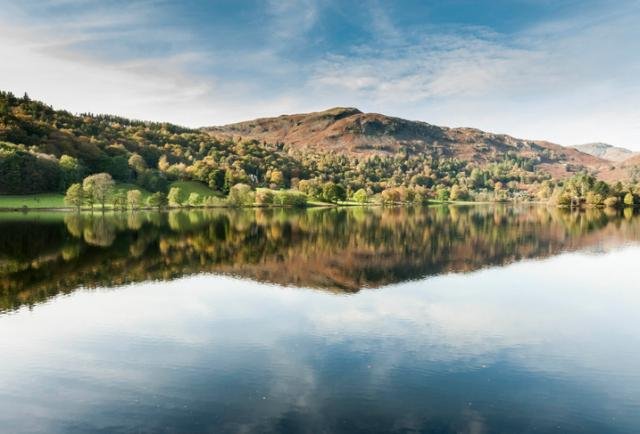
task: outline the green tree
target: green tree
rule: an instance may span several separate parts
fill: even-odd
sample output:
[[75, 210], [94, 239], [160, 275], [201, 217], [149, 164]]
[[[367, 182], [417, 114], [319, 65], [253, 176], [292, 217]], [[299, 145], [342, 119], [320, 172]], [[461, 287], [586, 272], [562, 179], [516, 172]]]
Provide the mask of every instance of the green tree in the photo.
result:
[[149, 206], [156, 207], [160, 208], [166, 206], [167, 202], [167, 199], [165, 194], [161, 192], [157, 192], [152, 194], [148, 197], [147, 202]]
[[195, 192], [191, 192], [187, 200], [188, 205], [191, 206], [198, 206], [202, 204], [202, 200], [201, 196], [197, 193]]
[[74, 183], [81, 183], [86, 170], [77, 158], [67, 155], [62, 155], [59, 161], [59, 165], [62, 173], [61, 175], [63, 188], [67, 188]]
[[346, 189], [342, 185], [331, 182], [328, 182], [323, 185], [322, 195], [324, 200], [331, 203], [337, 203], [338, 201], [342, 201], [346, 200]]
[[81, 183], [74, 183], [67, 189], [65, 197], [65, 203], [74, 206], [79, 211], [83, 203], [83, 189]]
[[436, 189], [436, 199], [440, 201], [448, 201], [450, 196], [449, 191], [446, 186], [438, 186]]
[[366, 203], [368, 199], [368, 195], [366, 191], [366, 190], [362, 189], [362, 188], [355, 192], [353, 196], [353, 200], [357, 202], [362, 204]]
[[93, 208], [93, 203], [100, 203], [103, 211], [104, 210], [106, 202], [115, 184], [110, 174], [106, 173], [100, 173], [86, 177], [83, 181], [83, 188], [85, 196], [90, 199], [90, 203]]

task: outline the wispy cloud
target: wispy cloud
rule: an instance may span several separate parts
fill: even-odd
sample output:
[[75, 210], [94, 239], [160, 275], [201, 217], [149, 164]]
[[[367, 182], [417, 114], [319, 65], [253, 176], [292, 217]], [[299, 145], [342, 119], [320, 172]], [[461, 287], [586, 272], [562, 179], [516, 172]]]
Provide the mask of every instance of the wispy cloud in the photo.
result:
[[587, 2], [582, 9], [531, 20], [528, 25], [506, 32], [488, 22], [470, 21], [463, 25], [447, 20], [420, 22], [408, 20], [413, 12], [375, 0], [363, 4], [329, 0], [248, 1], [236, 5], [156, 0], [105, 2], [95, 0], [11, 1], [0, 0], [0, 55], [11, 60], [0, 67], [0, 87], [18, 92], [26, 91], [55, 105], [75, 111], [110, 112], [140, 118], [172, 121], [195, 126], [222, 123], [279, 113], [322, 109], [334, 105], [345, 105], [448, 125], [467, 125], [525, 137], [544, 138], [570, 144], [582, 141], [608, 141], [640, 149], [640, 81], [640, 26], [640, 3], [628, 0], [597, 7], [598, 1]]
[[[575, 17], [507, 35], [476, 27], [457, 27], [453, 32], [443, 29], [416, 36], [408, 33], [403, 37], [411, 42], [394, 46], [361, 46], [352, 48], [348, 54], [328, 55], [314, 65], [309, 85], [314, 91], [331, 99], [330, 94], [338, 95], [341, 100], [360, 101], [368, 108], [447, 124], [476, 126], [528, 137], [545, 138], [569, 144], [596, 138], [640, 148], [640, 137], [636, 125], [640, 125], [640, 106], [631, 102], [640, 98], [640, 83], [637, 78], [640, 67], [640, 56], [635, 55], [640, 49], [640, 29], [633, 24], [637, 19], [636, 9], [632, 8], [623, 13], [618, 10], [601, 20], [592, 16]], [[500, 107], [516, 111], [505, 118]]]
[[319, 0], [267, 0], [267, 12], [270, 18], [269, 23], [270, 33], [275, 40], [280, 43], [299, 43], [301, 38], [316, 24], [321, 6]]

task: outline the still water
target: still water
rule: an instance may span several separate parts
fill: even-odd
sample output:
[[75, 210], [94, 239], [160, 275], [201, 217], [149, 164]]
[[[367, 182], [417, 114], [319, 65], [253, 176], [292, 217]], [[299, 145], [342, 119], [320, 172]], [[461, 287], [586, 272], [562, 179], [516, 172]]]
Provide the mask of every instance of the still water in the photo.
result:
[[640, 433], [640, 217], [630, 212], [571, 212], [535, 207], [478, 207], [403, 209], [228, 210], [122, 214], [0, 214], [0, 431], [11, 433], [165, 432], [170, 433], [358, 433], [362, 432], [489, 433]]

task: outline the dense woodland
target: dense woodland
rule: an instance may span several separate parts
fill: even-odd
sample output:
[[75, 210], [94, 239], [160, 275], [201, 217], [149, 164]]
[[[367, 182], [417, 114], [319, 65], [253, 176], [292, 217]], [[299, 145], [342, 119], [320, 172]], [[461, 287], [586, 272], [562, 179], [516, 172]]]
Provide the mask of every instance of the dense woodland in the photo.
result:
[[[337, 203], [342, 201], [395, 203], [431, 200], [508, 201], [547, 201], [564, 206], [638, 205], [638, 186], [636, 180], [609, 186], [585, 172], [566, 180], [555, 180], [538, 168], [540, 161], [535, 158], [524, 158], [506, 152], [499, 161], [483, 165], [435, 155], [401, 151], [393, 155], [376, 155], [360, 158], [332, 152], [301, 152], [282, 145], [249, 140], [220, 139], [203, 130], [185, 128], [170, 124], [138, 121], [114, 116], [85, 114], [77, 115], [54, 109], [25, 95], [19, 98], [8, 92], [0, 92], [0, 194], [31, 194], [49, 192], [66, 193], [73, 184], [82, 185], [89, 175], [107, 174], [117, 183], [134, 184], [147, 193], [158, 193], [145, 198], [148, 205], [161, 206], [167, 203], [171, 182], [178, 180], [197, 181], [207, 186], [219, 197], [228, 197], [232, 204], [302, 204], [314, 200]], [[182, 204], [207, 205], [203, 197], [181, 198]], [[294, 192], [294, 196], [278, 195], [278, 191]], [[83, 205], [92, 193], [83, 191]], [[122, 196], [116, 199], [125, 206], [128, 200]], [[97, 198], [90, 199], [92, 207]]]

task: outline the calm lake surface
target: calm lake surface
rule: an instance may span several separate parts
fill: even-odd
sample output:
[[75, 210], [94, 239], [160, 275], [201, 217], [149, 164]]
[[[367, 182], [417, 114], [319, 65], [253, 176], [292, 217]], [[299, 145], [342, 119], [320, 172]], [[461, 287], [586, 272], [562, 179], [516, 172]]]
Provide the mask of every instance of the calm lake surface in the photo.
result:
[[471, 207], [278, 210], [224, 210], [121, 214], [0, 214], [0, 431], [10, 433], [200, 433], [558, 433], [640, 433], [640, 216], [625, 212], [549, 210], [543, 207]]

